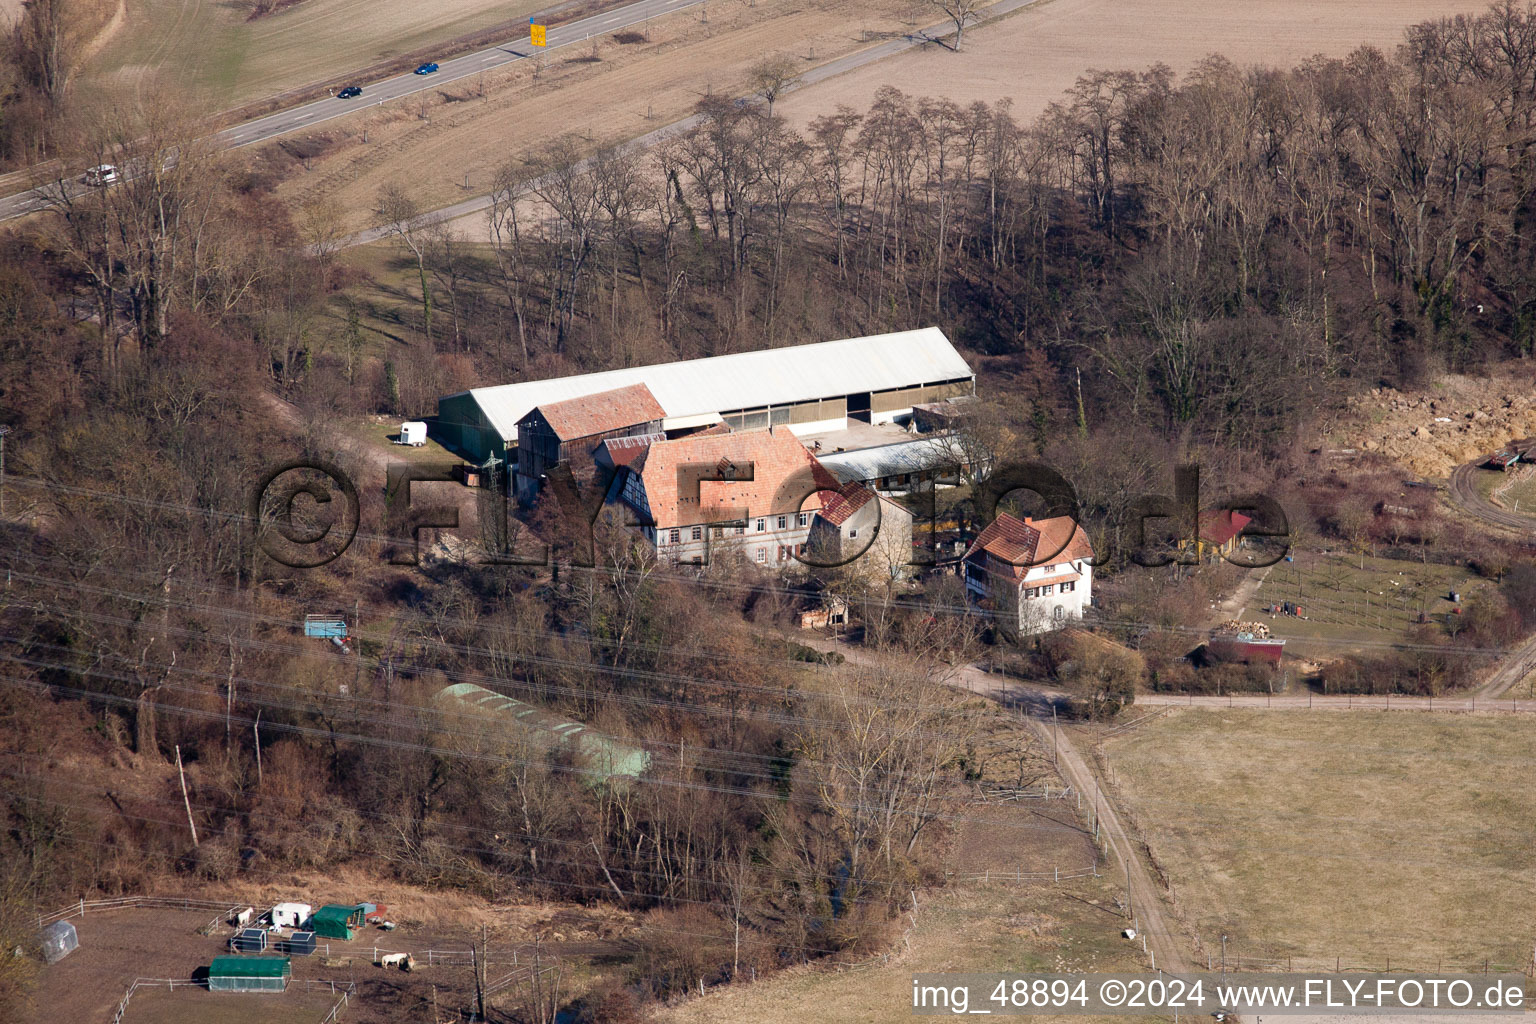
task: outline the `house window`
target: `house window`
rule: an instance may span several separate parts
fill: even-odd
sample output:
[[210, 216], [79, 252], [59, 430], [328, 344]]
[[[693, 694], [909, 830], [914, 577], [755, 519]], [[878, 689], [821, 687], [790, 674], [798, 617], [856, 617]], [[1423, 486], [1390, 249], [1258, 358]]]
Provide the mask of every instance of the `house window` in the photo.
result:
[[681, 531], [678, 529], [671, 529], [669, 532], [669, 539], [670, 543], [675, 544], [680, 543], [681, 539]]
[[1053, 610], [1053, 618], [1058, 621], [1063, 620], [1065, 616], [1065, 610], [1063, 606], [1058, 605]]
[[800, 527], [806, 527], [808, 524], [808, 513], [803, 512], [798, 514], [797, 521], [797, 525]]
[[858, 528], [851, 528], [849, 533], [850, 539], [857, 539], [858, 535]]
[[1045, 585], [1038, 589], [1041, 596], [1050, 596], [1054, 591], [1053, 585]]
[[766, 521], [763, 517], [756, 520], [756, 532], [764, 532], [766, 529]]
[[766, 549], [760, 547], [756, 552], [756, 561], [759, 563], [766, 563]]
[[702, 539], [702, 527], [698, 526], [692, 527], [691, 536], [692, 540], [698, 540]]
[[1042, 570], [1043, 574], [1054, 574], [1057, 570], [1057, 566], [1053, 564], [1044, 566]]
[[735, 534], [740, 535], [744, 534], [745, 530], [745, 525], [737, 525], [735, 528]]
[[1032, 599], [1038, 596], [1038, 590], [1035, 588], [1026, 588], [1024, 591], [1024, 597], [1027, 599]]
[[785, 530], [787, 527], [787, 516], [782, 515], [777, 518], [777, 530]]
[[1075, 581], [1067, 581], [1060, 584], [1060, 589], [1062, 593], [1066, 593], [1075, 591]]

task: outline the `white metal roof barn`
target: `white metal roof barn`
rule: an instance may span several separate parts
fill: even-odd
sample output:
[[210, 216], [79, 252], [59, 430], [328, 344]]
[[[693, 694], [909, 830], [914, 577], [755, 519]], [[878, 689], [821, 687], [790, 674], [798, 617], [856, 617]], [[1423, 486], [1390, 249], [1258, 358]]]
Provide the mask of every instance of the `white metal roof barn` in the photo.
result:
[[[780, 420], [733, 422], [729, 413], [776, 409], [827, 400], [839, 402], [839, 407], [788, 416], [781, 420], [796, 428], [808, 427], [814, 415], [828, 420], [840, 416], [889, 418], [892, 412], [907, 412], [915, 401], [931, 400], [922, 389], [946, 386], [973, 390], [974, 372], [940, 329], [932, 327], [912, 331], [765, 350], [475, 389], [439, 399], [439, 422], [432, 431], [435, 438], [474, 457], [483, 457], [491, 439], [472, 435], [491, 434], [504, 446], [516, 442], [518, 421], [536, 406], [644, 383], [665, 411], [664, 430], [679, 430], [725, 420], [740, 429], [767, 426]], [[877, 398], [870, 406], [870, 396], [899, 392], [883, 402]]]

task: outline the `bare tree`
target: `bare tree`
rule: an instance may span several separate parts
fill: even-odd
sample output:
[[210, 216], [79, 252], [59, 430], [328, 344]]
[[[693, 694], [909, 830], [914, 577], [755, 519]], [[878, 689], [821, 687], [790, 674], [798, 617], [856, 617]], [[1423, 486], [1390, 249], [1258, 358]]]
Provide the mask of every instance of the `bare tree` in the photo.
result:
[[515, 320], [519, 345], [524, 366], [530, 358], [525, 311], [524, 279], [527, 272], [523, 232], [519, 218], [519, 204], [528, 192], [530, 187], [521, 164], [509, 162], [498, 167], [493, 180], [487, 217], [492, 247], [507, 306]]
[[423, 315], [423, 332], [430, 342], [432, 335], [432, 296], [427, 267], [427, 233], [428, 221], [417, 204], [398, 183], [389, 183], [382, 188], [377, 196], [375, 210], [387, 235], [393, 236], [414, 259], [417, 265]]
[[784, 54], [774, 54], [764, 58], [752, 66], [749, 72], [749, 80], [756, 94], [762, 97], [766, 102], [768, 116], [772, 118], [774, 102], [793, 82], [798, 76], [798, 65], [794, 58]]
[[79, 18], [73, 0], [24, 0], [20, 17], [14, 28], [14, 54], [23, 79], [41, 94], [51, 106], [59, 106], [69, 83], [79, 50], [78, 25]]
[[980, 20], [980, 12], [987, 4], [982, 0], [929, 0], [930, 5], [941, 11], [955, 26], [955, 37], [952, 49], [958, 52], [961, 47], [964, 31], [967, 26]]

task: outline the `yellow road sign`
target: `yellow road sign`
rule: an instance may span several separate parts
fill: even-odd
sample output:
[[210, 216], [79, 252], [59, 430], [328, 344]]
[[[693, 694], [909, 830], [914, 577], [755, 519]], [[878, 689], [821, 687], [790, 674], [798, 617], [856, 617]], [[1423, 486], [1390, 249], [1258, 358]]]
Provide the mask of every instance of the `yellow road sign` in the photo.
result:
[[547, 45], [546, 40], [546, 25], [530, 24], [530, 43], [534, 46], [543, 47]]

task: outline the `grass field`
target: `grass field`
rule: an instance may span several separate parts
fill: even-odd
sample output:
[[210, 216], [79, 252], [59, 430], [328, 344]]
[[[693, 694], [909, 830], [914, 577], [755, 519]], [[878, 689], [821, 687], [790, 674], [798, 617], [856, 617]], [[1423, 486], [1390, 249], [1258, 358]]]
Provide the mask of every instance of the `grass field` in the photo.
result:
[[[1421, 607], [1430, 618], [1442, 618], [1456, 606], [1447, 597], [1455, 589], [1464, 599], [1493, 584], [1477, 577], [1464, 567], [1421, 563], [1341, 553], [1327, 554], [1298, 550], [1294, 562], [1275, 565], [1249, 602], [1245, 618], [1267, 622], [1277, 634], [1295, 638], [1287, 644], [1287, 653], [1307, 657], [1337, 656], [1363, 643], [1400, 640], [1414, 625]], [[1300, 604], [1304, 618], [1280, 615], [1272, 618], [1258, 609], [1287, 601]]]
[[1524, 509], [1536, 515], [1536, 466], [1527, 466], [1517, 468], [1508, 475], [1499, 474], [1503, 479], [1494, 478], [1487, 490], [1489, 497], [1499, 504], [1516, 511]]
[[162, 73], [219, 108], [268, 95], [527, 15], [550, 4], [536, 0], [437, 0], [429, 4], [400, 0], [308, 0], [254, 21], [247, 20], [252, 6], [247, 0], [128, 0], [128, 21], [92, 60], [90, 72], [114, 83], [132, 82], [149, 71]]
[[1536, 728], [1508, 717], [1357, 712], [1345, 714], [1181, 710], [1105, 744], [1120, 785], [1119, 799], [1146, 833], [1151, 850], [1171, 880], [1189, 930], [1199, 935], [1206, 953], [1218, 952], [1225, 932], [1231, 956], [1294, 958], [1362, 967], [1420, 967], [1493, 963], [1529, 965], [1536, 914], [1536, 846], [1530, 842], [1536, 792], [1528, 783], [1536, 760]]
[[328, 987], [305, 993], [301, 987], [282, 993], [239, 993], [211, 992], [198, 987], [169, 989], [145, 987], [135, 992], [122, 1019], [124, 1024], [246, 1024], [257, 1019], [281, 1019], [287, 1024], [314, 1024], [322, 1018], [338, 998], [332, 995]]
[[1369, 4], [1348, 4], [1325, 0], [1249, 0], [1236, 4], [1201, 3], [1184, 0], [1046, 0], [996, 23], [969, 28], [959, 54], [936, 44], [862, 68], [786, 98], [780, 107], [790, 121], [802, 125], [843, 103], [864, 110], [880, 87], [890, 85], [918, 95], [945, 96], [961, 104], [1012, 99], [1016, 115], [1031, 120], [1091, 69], [1145, 69], [1159, 61], [1182, 73], [1213, 52], [1239, 63], [1286, 67], [1320, 53], [1341, 58], [1360, 45], [1374, 45], [1388, 52], [1401, 42], [1404, 28], [1420, 20], [1486, 10], [1487, 0], [1378, 0]]
[[[910, 933], [911, 951], [899, 951], [890, 961], [854, 970], [834, 971], [818, 967], [790, 970], [750, 985], [719, 989], [682, 1005], [658, 1010], [653, 1019], [664, 1024], [738, 1024], [793, 1021], [797, 1024], [896, 1024], [912, 1020], [911, 991], [913, 972], [1144, 971], [1147, 965], [1139, 947], [1117, 936], [1125, 921], [1113, 902], [1119, 891], [1114, 880], [1100, 876], [1061, 886], [991, 885], [963, 888], [920, 898], [918, 922]], [[1061, 1018], [1085, 1024], [1100, 1018]]]

